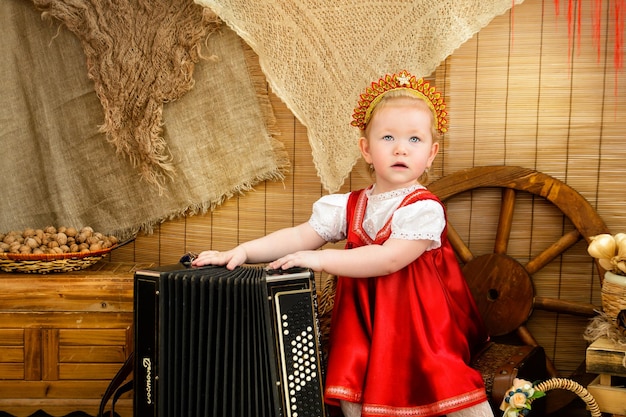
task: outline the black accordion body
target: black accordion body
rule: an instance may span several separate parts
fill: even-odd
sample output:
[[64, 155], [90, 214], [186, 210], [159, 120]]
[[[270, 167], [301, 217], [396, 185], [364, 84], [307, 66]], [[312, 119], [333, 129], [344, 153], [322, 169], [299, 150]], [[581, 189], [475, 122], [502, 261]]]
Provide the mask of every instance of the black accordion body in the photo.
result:
[[271, 417], [320, 417], [326, 415], [323, 399], [323, 377], [314, 275], [310, 270], [296, 269], [281, 271], [267, 270], [260, 267], [242, 266], [230, 271], [223, 267], [186, 268], [180, 265], [135, 272], [135, 315], [134, 416], [139, 417]]

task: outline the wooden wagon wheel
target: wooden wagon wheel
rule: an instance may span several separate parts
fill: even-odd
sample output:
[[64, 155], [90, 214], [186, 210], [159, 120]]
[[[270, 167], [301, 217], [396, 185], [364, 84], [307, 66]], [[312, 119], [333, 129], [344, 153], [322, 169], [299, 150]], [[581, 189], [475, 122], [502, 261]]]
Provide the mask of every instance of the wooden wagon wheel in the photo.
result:
[[[504, 335], [516, 331], [521, 340], [528, 345], [537, 346], [537, 342], [525, 325], [533, 309], [538, 309], [591, 317], [597, 307], [589, 304], [535, 296], [531, 276], [548, 264], [581, 239], [589, 241], [591, 236], [609, 232], [605, 224], [587, 200], [566, 184], [548, 175], [526, 168], [510, 166], [488, 166], [463, 170], [444, 177], [430, 184], [428, 188], [443, 201], [462, 193], [483, 187], [502, 188], [502, 197], [493, 253], [478, 256], [472, 253], [450, 223], [448, 227], [448, 238], [464, 265], [463, 270], [489, 332], [494, 336]], [[575, 229], [565, 234], [524, 265], [506, 253], [511, 230], [517, 192], [527, 192], [544, 198], [558, 208], [574, 225]], [[556, 370], [550, 361], [548, 366], [550, 374], [556, 377]], [[596, 262], [600, 278], [605, 273]]]

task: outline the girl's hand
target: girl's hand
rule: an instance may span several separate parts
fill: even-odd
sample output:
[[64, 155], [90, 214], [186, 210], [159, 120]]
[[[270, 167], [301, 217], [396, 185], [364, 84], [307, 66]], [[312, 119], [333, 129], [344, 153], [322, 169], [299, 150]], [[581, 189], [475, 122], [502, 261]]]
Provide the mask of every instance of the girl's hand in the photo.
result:
[[321, 251], [317, 250], [309, 250], [307, 251], [299, 251], [280, 258], [268, 264], [268, 266], [273, 269], [287, 269], [295, 267], [309, 268], [317, 272], [322, 271]]
[[232, 270], [236, 267], [246, 262], [247, 258], [246, 251], [240, 246], [228, 251], [222, 252], [210, 250], [201, 252], [192, 263], [192, 266], [197, 267], [207, 265], [217, 265], [221, 266], [226, 265], [227, 269]]

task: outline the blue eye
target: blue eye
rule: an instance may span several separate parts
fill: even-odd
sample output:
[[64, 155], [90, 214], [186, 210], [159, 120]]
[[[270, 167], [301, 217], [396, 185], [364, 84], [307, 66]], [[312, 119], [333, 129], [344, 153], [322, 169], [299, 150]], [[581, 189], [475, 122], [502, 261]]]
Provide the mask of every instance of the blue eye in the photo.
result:
[[392, 141], [395, 139], [390, 135], [385, 135], [383, 138], [383, 140], [388, 141]]
[[414, 136], [409, 139], [409, 142], [414, 143], [416, 143], [420, 141], [420, 139], [418, 137]]

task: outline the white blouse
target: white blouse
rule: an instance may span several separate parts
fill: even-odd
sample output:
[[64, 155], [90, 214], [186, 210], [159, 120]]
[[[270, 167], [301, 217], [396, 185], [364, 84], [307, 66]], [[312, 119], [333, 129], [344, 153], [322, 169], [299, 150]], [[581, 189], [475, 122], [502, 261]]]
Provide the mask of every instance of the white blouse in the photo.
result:
[[[373, 189], [365, 190], [368, 202], [362, 228], [374, 240], [377, 233], [386, 223], [393, 214], [390, 238], [412, 240], [426, 239], [432, 241], [429, 250], [438, 248], [441, 244], [441, 234], [445, 225], [445, 220], [443, 208], [438, 202], [431, 200], [418, 201], [402, 208], [396, 209], [407, 195], [417, 189], [426, 187], [418, 185], [374, 195], [371, 194]], [[333, 194], [321, 197], [313, 206], [313, 212], [308, 222], [318, 234], [325, 240], [329, 242], [335, 242], [345, 239], [347, 234], [346, 207], [350, 193], [344, 194]]]

